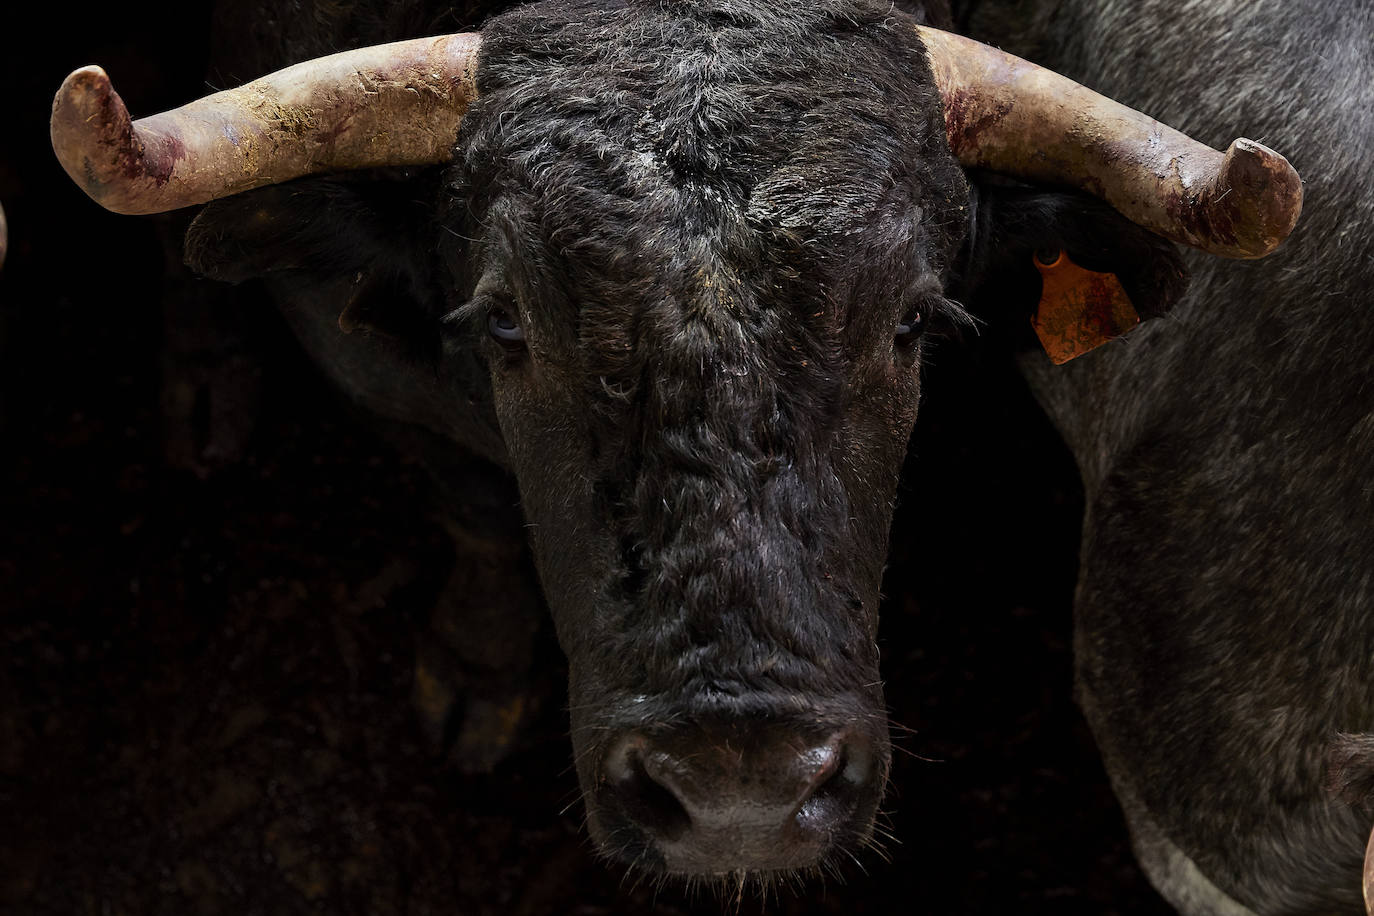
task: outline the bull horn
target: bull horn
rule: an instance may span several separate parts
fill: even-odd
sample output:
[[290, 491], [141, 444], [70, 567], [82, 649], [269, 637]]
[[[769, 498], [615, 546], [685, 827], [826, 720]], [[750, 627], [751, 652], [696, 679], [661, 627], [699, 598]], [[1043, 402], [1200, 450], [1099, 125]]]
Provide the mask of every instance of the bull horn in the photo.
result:
[[1299, 176], [1283, 156], [1252, 140], [1236, 139], [1224, 154], [1049, 70], [961, 36], [917, 26], [944, 102], [946, 127], [951, 149], [965, 166], [983, 168], [1035, 181], [1070, 185], [1100, 197], [1132, 221], [1166, 238], [1227, 258], [1260, 258], [1273, 251], [1290, 234], [1301, 212], [1302, 188]]
[[1367, 915], [1374, 916], [1374, 832], [1371, 832], [1366, 851], [1363, 873], [1363, 894]]
[[480, 34], [465, 33], [386, 44], [339, 53], [286, 68], [235, 89], [219, 92], [172, 111], [133, 122], [105, 72], [95, 65], [79, 69], [65, 79], [52, 105], [51, 138], [58, 159], [75, 182], [103, 207], [124, 214], [158, 213], [204, 202], [318, 172], [386, 166], [431, 164], [448, 161], [463, 113], [476, 94], [475, 73]]

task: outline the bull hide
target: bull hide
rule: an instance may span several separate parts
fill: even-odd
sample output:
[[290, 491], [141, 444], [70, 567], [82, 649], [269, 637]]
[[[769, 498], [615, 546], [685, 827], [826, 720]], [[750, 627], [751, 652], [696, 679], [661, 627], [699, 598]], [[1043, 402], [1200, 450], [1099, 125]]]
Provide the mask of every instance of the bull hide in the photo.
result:
[[[1287, 151], [1307, 182], [1304, 223], [1277, 257], [1250, 268], [1193, 258], [1191, 292], [1167, 321], [1142, 330], [1129, 346], [1104, 350], [1057, 370], [1032, 357], [1023, 363], [1033, 387], [1073, 450], [1084, 482], [1086, 503], [1075, 613], [1076, 691], [1129, 820], [1137, 856], [1161, 894], [1186, 914], [1362, 913], [1358, 875], [1374, 817], [1368, 792], [1341, 797], [1327, 789], [1333, 749], [1368, 747], [1343, 736], [1374, 733], [1374, 504], [1368, 469], [1374, 466], [1374, 324], [1367, 307], [1374, 274], [1374, 179], [1367, 165], [1374, 154], [1374, 10], [1359, 2], [1119, 2], [1064, 0], [1041, 32], [1004, 33], [1014, 49], [1040, 52], [1044, 62], [1213, 142], [1242, 122]], [[1011, 22], [1020, 12], [992, 3], [975, 12], [987, 22]], [[1352, 765], [1342, 750], [1346, 780], [1369, 768]]]

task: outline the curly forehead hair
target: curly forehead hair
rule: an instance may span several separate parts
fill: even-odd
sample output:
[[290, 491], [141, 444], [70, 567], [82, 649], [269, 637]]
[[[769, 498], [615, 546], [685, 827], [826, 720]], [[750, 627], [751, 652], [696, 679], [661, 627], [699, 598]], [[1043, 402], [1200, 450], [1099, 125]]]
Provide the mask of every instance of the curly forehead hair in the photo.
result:
[[[845, 584], [821, 579], [781, 583], [778, 569], [812, 570], [833, 561], [849, 515], [845, 494], [828, 468], [836, 431], [843, 421], [852, 350], [841, 345], [858, 327], [891, 341], [887, 306], [917, 281], [942, 277], [963, 235], [967, 185], [947, 146], [939, 99], [911, 22], [881, 3], [636, 3], [633, 17], [600, 3], [560, 2], [509, 13], [484, 28], [478, 98], [463, 124], [453, 182], [463, 234], [484, 240], [475, 256], [489, 264], [493, 246], [511, 249], [506, 269], [531, 275], [522, 307], [546, 313], [575, 340], [583, 385], [614, 445], [595, 471], [604, 509], [624, 538], [623, 584], [651, 604], [683, 608], [677, 630], [660, 634], [665, 652], [684, 655], [695, 627], [710, 627], [723, 606], [777, 603], [776, 612], [750, 615], [750, 627], [784, 619], [794, 602], [845, 607], [861, 603]], [[744, 558], [721, 572], [721, 556]]]
[[760, 245], [810, 243], [808, 251], [829, 254], [832, 274], [860, 251], [917, 242], [938, 271], [963, 232], [963, 220], [933, 221], [935, 212], [956, 211], [968, 196], [961, 170], [946, 150], [940, 102], [911, 21], [886, 3], [836, 2], [596, 3], [578, 0], [525, 7], [491, 21], [484, 30], [477, 100], [459, 137], [460, 171], [477, 214], [498, 195], [523, 195], [532, 203], [542, 237], [618, 280], [628, 279], [626, 248], [662, 252], [661, 245], [686, 245], [689, 260], [704, 246], [742, 266], [766, 257]]

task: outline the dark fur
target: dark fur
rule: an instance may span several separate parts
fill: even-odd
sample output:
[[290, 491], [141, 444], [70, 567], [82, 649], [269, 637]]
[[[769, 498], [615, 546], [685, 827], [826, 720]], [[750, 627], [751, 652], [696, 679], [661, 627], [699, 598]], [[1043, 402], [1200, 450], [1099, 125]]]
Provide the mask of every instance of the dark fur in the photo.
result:
[[[1037, 391], [1078, 456], [1088, 501], [1075, 620], [1079, 695], [1130, 823], [1139, 857], [1158, 888], [1184, 913], [1360, 914], [1360, 862], [1374, 819], [1367, 806], [1352, 807], [1328, 791], [1328, 753], [1339, 734], [1368, 734], [1374, 727], [1374, 490], [1374, 385], [1371, 381], [1374, 194], [1374, 64], [1370, 41], [1374, 11], [1367, 3], [1270, 0], [1185, 4], [1176, 0], [1061, 0], [1050, 33], [1026, 38], [1049, 53], [1047, 63], [1222, 149], [1239, 132], [1284, 151], [1305, 179], [1305, 213], [1294, 235], [1277, 254], [1255, 265], [1193, 260], [1193, 290], [1165, 322], [1143, 329], [1129, 347], [1110, 348], [1056, 371], [1028, 364]], [[1346, 767], [1342, 783], [1357, 790], [1367, 778]]]
[[[264, 275], [314, 355], [349, 393], [380, 412], [447, 437], [515, 470], [543, 585], [571, 668], [574, 742], [594, 834], [613, 851], [634, 860], [647, 848], [600, 821], [598, 768], [608, 740], [625, 729], [649, 730], [709, 718], [759, 717], [808, 729], [857, 728], [886, 765], [887, 741], [873, 631], [892, 503], [919, 395], [919, 349], [894, 344], [894, 327], [916, 309], [932, 320], [967, 320], [945, 294], [956, 291], [994, 320], [1027, 317], [1036, 293], [1021, 281], [1034, 249], [1062, 244], [1090, 265], [1122, 271], [1147, 315], [1164, 311], [1182, 287], [1176, 255], [1101, 206], [1070, 196], [993, 187], [974, 198], [945, 141], [939, 101], [909, 19], [883, 2], [667, 2], [560, 0], [508, 13], [485, 26], [477, 102], [467, 116], [441, 190], [433, 172], [318, 179], [214, 204], [200, 216], [187, 241], [196, 267], [229, 280]], [[496, 308], [520, 321], [529, 349], [512, 353], [487, 337], [487, 313]], [[341, 338], [331, 325], [347, 303], [382, 334]], [[869, 830], [864, 817], [838, 842], [855, 847]]]
[[1374, 809], [1374, 734], [1339, 734], [1333, 742], [1328, 757], [1328, 789], [1334, 797], [1351, 805]]

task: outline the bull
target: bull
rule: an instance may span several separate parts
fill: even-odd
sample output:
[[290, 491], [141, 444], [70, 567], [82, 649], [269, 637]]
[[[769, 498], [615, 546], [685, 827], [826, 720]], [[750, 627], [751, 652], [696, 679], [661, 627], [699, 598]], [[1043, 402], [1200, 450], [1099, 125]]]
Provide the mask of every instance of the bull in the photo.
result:
[[683, 875], [767, 874], [817, 867], [867, 842], [891, 758], [874, 641], [878, 595], [899, 471], [917, 409], [924, 331], [984, 313], [1029, 318], [1034, 301], [996, 302], [986, 281], [1063, 254], [1113, 273], [1142, 317], [1164, 314], [1183, 290], [1183, 269], [1169, 239], [1224, 258], [1259, 258], [1285, 239], [1300, 211], [1301, 185], [1283, 157], [1247, 139], [1218, 152], [1061, 77], [876, 3], [614, 3], [554, 0], [501, 14], [480, 32], [377, 46], [309, 62], [165, 114], [133, 123], [99, 67], [74, 72], [53, 103], [53, 143], [68, 173], [99, 202], [120, 212], [149, 213], [208, 203], [186, 235], [187, 258], [203, 274], [233, 281], [262, 276], [318, 362], [353, 398], [437, 444], [514, 470], [544, 593], [570, 664], [573, 743], [592, 835], [607, 854], [647, 870]]
[[[1374, 207], [1371, 31], [1374, 13], [1362, 3], [1222, 2], [1207, 4], [1066, 0], [1056, 14], [1074, 28], [1025, 29], [1025, 12], [985, 3], [980, 18], [1022, 51], [1150, 111], [1202, 138], [1216, 138], [1227, 124], [1244, 123], [1289, 153], [1306, 178], [1304, 226], [1275, 257], [1244, 271], [1206, 258], [1191, 261], [1191, 289], [1164, 327], [1144, 327], [1130, 347], [1109, 347], [1055, 371], [1027, 361], [1032, 386], [1078, 459], [1086, 506], [1075, 608], [1076, 691], [1128, 820], [1138, 858], [1157, 889], [1181, 912], [1198, 914], [1361, 913], [1361, 859], [1367, 905], [1374, 904], [1374, 782], [1374, 537], [1374, 494], [1367, 477], [1374, 460], [1374, 409], [1369, 370], [1374, 334], [1367, 307], [1374, 270]], [[1243, 69], [1216, 68], [1220, 60], [1246, 61]]]

